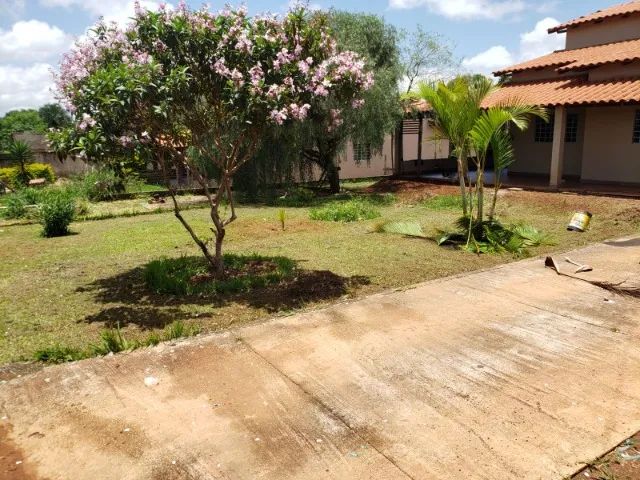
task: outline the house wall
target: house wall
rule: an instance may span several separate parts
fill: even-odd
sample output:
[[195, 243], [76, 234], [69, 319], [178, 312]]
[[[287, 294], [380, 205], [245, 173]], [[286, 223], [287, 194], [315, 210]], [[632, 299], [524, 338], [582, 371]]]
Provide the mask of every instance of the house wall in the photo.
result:
[[612, 64], [600, 66], [589, 71], [589, 81], [602, 81], [625, 78], [636, 78], [640, 77], [640, 60], [626, 64]]
[[15, 140], [22, 141], [28, 144], [32, 150], [33, 154], [33, 162], [47, 164], [51, 165], [57, 177], [67, 177], [87, 172], [91, 167], [84, 161], [79, 159], [75, 159], [68, 158], [61, 162], [55, 153], [51, 151], [44, 135], [31, 132], [14, 133], [13, 137]]
[[640, 15], [634, 15], [627, 17], [610, 18], [603, 22], [580, 25], [568, 29], [566, 39], [566, 49], [573, 49], [638, 38], [640, 37]]
[[[524, 174], [549, 175], [550, 167], [552, 142], [545, 143], [535, 142], [535, 127], [533, 122], [525, 132], [517, 130], [512, 131], [516, 160], [509, 169], [510, 172]], [[565, 143], [564, 175], [577, 177], [581, 175], [582, 167], [583, 149], [585, 134], [585, 108], [569, 108], [567, 114], [578, 114], [578, 124], [577, 141], [573, 143]]]
[[339, 155], [340, 179], [350, 179], [385, 176], [393, 174], [393, 144], [391, 135], [386, 135], [382, 151], [378, 152], [372, 152], [371, 161], [356, 163], [354, 158], [353, 143], [349, 142], [344, 152]]
[[636, 110], [640, 109], [640, 106], [613, 106], [611, 107], [594, 107], [586, 109], [585, 135], [582, 168], [582, 180], [630, 183], [640, 183], [640, 144], [632, 144], [632, 137], [633, 124]]

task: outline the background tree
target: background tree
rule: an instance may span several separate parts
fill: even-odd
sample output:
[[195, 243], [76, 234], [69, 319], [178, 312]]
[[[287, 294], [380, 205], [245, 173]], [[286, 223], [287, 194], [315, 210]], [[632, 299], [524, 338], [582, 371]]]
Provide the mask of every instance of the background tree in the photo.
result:
[[45, 133], [47, 126], [40, 116], [37, 110], [29, 109], [25, 110], [15, 110], [7, 112], [0, 120], [0, 151], [7, 151], [12, 140], [14, 133], [28, 132]]
[[448, 76], [458, 68], [459, 62], [453, 56], [454, 47], [447, 38], [441, 35], [424, 31], [421, 26], [417, 25], [415, 31], [410, 32], [402, 31], [402, 41], [403, 45], [401, 59], [404, 78], [406, 82], [406, 93], [410, 92], [418, 80], [432, 80], [441, 79]]
[[68, 112], [63, 109], [58, 103], [50, 103], [42, 106], [38, 111], [41, 118], [47, 126], [49, 128], [60, 128], [68, 126], [71, 124], [71, 117]]
[[[372, 79], [355, 52], [337, 52], [328, 30], [326, 16], [318, 14], [309, 17], [303, 8], [290, 12], [282, 21], [270, 16], [249, 19], [244, 8], [211, 13], [205, 8], [193, 12], [182, 2], [176, 10], [151, 12], [137, 8], [135, 17], [125, 32], [114, 26], [98, 25], [94, 33], [64, 58], [58, 83], [67, 108], [75, 114], [76, 124], [73, 129], [51, 135], [57, 145], [100, 163], [127, 152], [159, 162], [172, 195], [175, 214], [219, 276], [224, 274], [222, 248], [227, 226], [237, 218], [232, 191], [233, 179], [239, 168], [255, 154], [265, 135], [274, 125], [283, 126], [293, 121], [303, 121], [328, 96], [357, 106], [362, 92], [371, 86]], [[215, 251], [209, 249], [210, 239], [200, 237], [182, 215], [169, 176], [172, 167], [187, 167], [208, 198]], [[222, 201], [228, 202], [228, 215], [223, 215]]]
[[345, 149], [348, 140], [365, 145], [373, 152], [381, 151], [386, 134], [394, 130], [402, 115], [398, 92], [398, 83], [402, 74], [398, 41], [399, 35], [395, 27], [385, 23], [382, 18], [374, 15], [335, 11], [330, 11], [329, 16], [329, 23], [336, 40], [338, 51], [353, 51], [359, 54], [364, 64], [363, 68], [369, 69], [373, 74], [373, 86], [364, 93], [361, 100], [354, 101], [337, 95], [326, 95], [318, 108], [311, 110], [309, 121], [299, 126], [299, 137], [304, 160], [319, 167], [323, 176], [328, 182], [332, 193], [337, 193], [340, 188], [339, 179], [338, 154]]

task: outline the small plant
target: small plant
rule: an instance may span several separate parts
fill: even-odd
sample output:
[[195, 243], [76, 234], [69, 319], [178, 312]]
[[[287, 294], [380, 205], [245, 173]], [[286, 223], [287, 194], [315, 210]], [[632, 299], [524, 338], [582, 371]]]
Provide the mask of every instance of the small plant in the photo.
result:
[[75, 361], [85, 358], [85, 354], [79, 350], [70, 347], [66, 347], [58, 344], [53, 346], [38, 350], [35, 354], [34, 357], [36, 361], [48, 363], [63, 363]]
[[128, 350], [136, 346], [136, 344], [130, 342], [124, 337], [118, 324], [116, 328], [103, 330], [100, 335], [100, 342], [91, 346], [90, 348], [93, 355], [105, 355], [111, 353], [117, 353]]
[[281, 225], [282, 232], [283, 231], [285, 231], [285, 229], [286, 213], [284, 209], [280, 209], [278, 213], [278, 218]]
[[350, 200], [330, 203], [322, 207], [310, 210], [310, 219], [315, 220], [341, 222], [352, 222], [377, 218], [381, 216], [380, 212], [370, 203], [361, 199], [352, 199]]
[[102, 201], [113, 200], [120, 193], [124, 191], [125, 187], [123, 181], [113, 170], [106, 168], [101, 168], [89, 172], [75, 180], [74, 185], [78, 195], [83, 197], [91, 201]]
[[224, 278], [217, 278], [212, 274], [209, 263], [198, 257], [182, 257], [174, 259], [162, 259], [153, 261], [146, 265], [144, 272], [144, 277], [147, 284], [153, 291], [161, 294], [184, 295], [213, 294], [227, 294], [245, 291], [275, 283], [291, 276], [295, 268], [295, 262], [285, 257], [264, 257], [256, 255], [240, 255], [226, 254], [224, 258], [226, 269]]
[[528, 255], [528, 248], [552, 244], [551, 239], [531, 225], [519, 224], [504, 226], [500, 222], [493, 220], [471, 223], [468, 217], [462, 217], [457, 221], [458, 231], [450, 233], [444, 233], [438, 240], [438, 245], [450, 244], [461, 245], [465, 250], [475, 253], [510, 253], [518, 255]]
[[27, 164], [30, 163], [33, 158], [33, 153], [29, 145], [22, 141], [12, 141], [9, 145], [8, 150], [9, 158], [12, 163], [16, 164], [17, 174], [14, 181], [16, 185], [26, 186], [32, 177], [27, 169]]
[[162, 339], [166, 341], [189, 337], [194, 336], [200, 333], [200, 329], [195, 326], [188, 326], [183, 322], [178, 320], [173, 322], [165, 327], [164, 333]]
[[5, 197], [4, 204], [6, 208], [1, 211], [4, 218], [9, 219], [20, 219], [34, 217], [36, 213], [35, 208], [29, 208], [39, 203], [42, 197], [42, 191], [31, 188], [25, 188], [9, 194]]
[[54, 237], [67, 235], [69, 232], [69, 227], [75, 216], [75, 200], [68, 192], [57, 190], [47, 192], [39, 209], [39, 213], [40, 221], [43, 227], [42, 233], [44, 237]]
[[427, 199], [422, 202], [422, 205], [432, 210], [458, 210], [462, 209], [463, 201], [460, 195], [437, 195]]

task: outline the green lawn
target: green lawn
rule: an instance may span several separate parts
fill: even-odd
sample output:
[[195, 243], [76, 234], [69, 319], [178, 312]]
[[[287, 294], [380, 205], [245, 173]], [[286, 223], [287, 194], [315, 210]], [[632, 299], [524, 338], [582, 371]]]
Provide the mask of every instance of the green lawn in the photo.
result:
[[[263, 317], [316, 306], [339, 299], [413, 284], [421, 281], [482, 268], [514, 260], [508, 255], [474, 255], [455, 249], [439, 247], [432, 241], [371, 232], [380, 220], [420, 222], [426, 234], [435, 235], [439, 229], [448, 229], [459, 215], [454, 202], [427, 202], [416, 200], [414, 191], [410, 203], [400, 195], [397, 203], [379, 206], [382, 218], [350, 223], [338, 223], [309, 220], [309, 208], [286, 208], [286, 230], [282, 232], [278, 216], [281, 207], [241, 206], [238, 210], [239, 220], [229, 227], [226, 242], [227, 252], [282, 256], [295, 260], [301, 270], [295, 282], [261, 291], [224, 297], [200, 296], [185, 298], [154, 294], [146, 288], [142, 279], [142, 267], [156, 258], [198, 254], [190, 238], [171, 213], [80, 222], [72, 225], [73, 236], [50, 239], [40, 238], [40, 225], [0, 226], [0, 363], [30, 359], [37, 349], [57, 344], [80, 348], [97, 341], [101, 330], [119, 324], [127, 336], [137, 339], [178, 319], [200, 327], [205, 331], [216, 331]], [[554, 250], [565, 250], [601, 240], [639, 231], [640, 201], [509, 191], [500, 201], [500, 217], [505, 223], [525, 221], [550, 234], [558, 245], [533, 249], [532, 255]], [[583, 234], [566, 232], [565, 227], [572, 213], [579, 208], [588, 208], [594, 212], [593, 229]], [[209, 233], [206, 208], [186, 211], [185, 216], [203, 236]]]

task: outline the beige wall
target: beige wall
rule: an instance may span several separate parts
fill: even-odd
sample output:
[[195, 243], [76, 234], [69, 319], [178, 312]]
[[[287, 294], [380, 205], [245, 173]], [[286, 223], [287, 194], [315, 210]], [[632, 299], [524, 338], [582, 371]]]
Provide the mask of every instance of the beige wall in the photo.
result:
[[353, 149], [353, 145], [350, 141], [347, 145], [345, 152], [339, 155], [340, 179], [351, 179], [371, 177], [379, 177], [393, 174], [393, 145], [391, 135], [387, 135], [381, 152], [372, 152], [372, 156], [370, 162], [364, 162], [356, 163], [354, 159]]
[[[425, 120], [423, 123], [422, 159], [427, 160], [448, 158], [449, 154], [449, 141], [446, 139], [439, 138], [429, 122]], [[418, 134], [411, 134], [409, 135], [403, 135], [403, 157], [405, 161], [416, 160], [418, 157]]]
[[589, 70], [589, 81], [604, 81], [608, 80], [635, 77], [635, 78], [640, 77], [640, 60], [626, 64], [613, 64], [605, 65]]
[[[537, 174], [549, 175], [550, 167], [552, 143], [543, 143], [535, 142], [535, 126], [533, 121], [529, 128], [523, 132], [516, 129], [512, 133], [516, 160], [509, 170], [514, 173]], [[578, 177], [581, 175], [585, 129], [585, 108], [568, 108], [567, 114], [578, 114], [578, 126], [577, 141], [573, 143], [565, 143], [565, 153], [563, 175]]]
[[584, 149], [582, 165], [582, 181], [601, 181], [631, 183], [640, 183], [640, 144], [632, 144], [632, 134], [635, 112], [640, 109], [640, 106], [614, 106], [610, 107], [595, 107], [586, 109], [585, 136]]
[[599, 23], [586, 24], [571, 28], [567, 31], [566, 44], [566, 49], [582, 48], [588, 46], [597, 45], [631, 39], [640, 38], [640, 15], [636, 14], [626, 18], [610, 18], [603, 22]]

